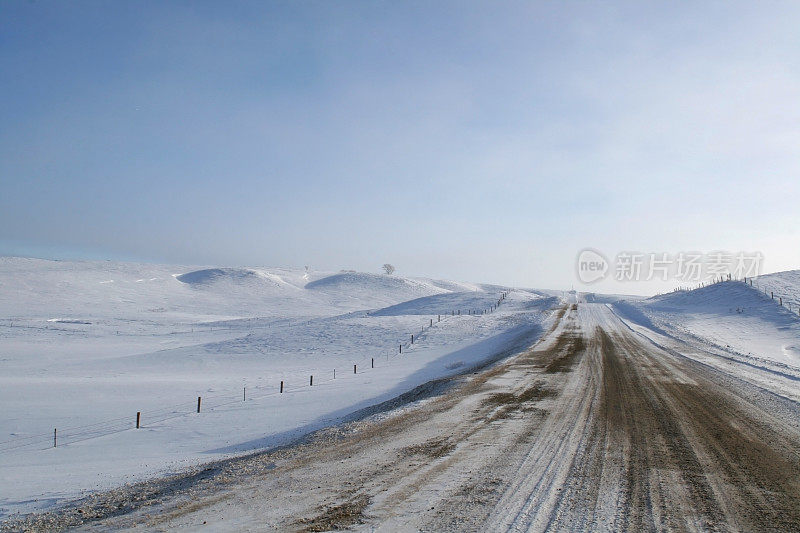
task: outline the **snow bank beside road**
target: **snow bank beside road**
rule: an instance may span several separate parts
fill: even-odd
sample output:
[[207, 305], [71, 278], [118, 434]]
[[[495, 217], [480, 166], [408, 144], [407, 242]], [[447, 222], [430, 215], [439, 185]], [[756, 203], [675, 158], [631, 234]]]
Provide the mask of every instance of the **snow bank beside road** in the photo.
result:
[[800, 369], [800, 316], [778, 305], [777, 301], [742, 282], [726, 281], [690, 291], [681, 291], [637, 301], [621, 301], [613, 304], [618, 313], [625, 318], [658, 331], [669, 333], [685, 340], [704, 343], [730, 351], [742, 356], [766, 360]]

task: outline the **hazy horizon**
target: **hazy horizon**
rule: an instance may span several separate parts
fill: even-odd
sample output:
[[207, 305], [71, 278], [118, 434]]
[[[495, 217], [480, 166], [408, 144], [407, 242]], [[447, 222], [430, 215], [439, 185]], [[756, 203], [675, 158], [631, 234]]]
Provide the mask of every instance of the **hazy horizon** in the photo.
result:
[[579, 283], [575, 268], [578, 252], [589, 247], [611, 258], [622, 252], [665, 253], [730, 251], [763, 254], [763, 273], [800, 268], [800, 214], [792, 207], [800, 197], [800, 129], [800, 5], [791, 2], [749, 3], [510, 3], [236, 2], [107, 3], [79, 2], [0, 3], [0, 112], [0, 254], [49, 258], [129, 260], [167, 264], [291, 267], [378, 272], [384, 262], [395, 264], [398, 274], [531, 287], [636, 294], [662, 292], [680, 283], [659, 281]]

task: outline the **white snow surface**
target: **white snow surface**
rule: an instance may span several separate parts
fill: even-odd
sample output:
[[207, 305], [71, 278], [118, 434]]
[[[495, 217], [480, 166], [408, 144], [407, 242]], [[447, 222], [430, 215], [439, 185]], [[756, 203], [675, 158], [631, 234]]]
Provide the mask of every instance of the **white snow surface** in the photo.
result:
[[792, 270], [758, 276], [752, 280], [752, 286], [765, 294], [773, 295], [776, 300], [783, 298], [783, 305], [793, 311], [797, 312], [800, 307], [800, 270]]
[[[494, 355], [522, 336], [539, 332], [556, 298], [531, 290], [513, 290], [495, 313], [481, 313], [495, 303], [504, 287], [352, 272], [306, 272], [302, 269], [208, 268], [105, 262], [76, 262], [0, 257], [0, 515], [0, 519], [14, 513], [43, 509], [90, 492], [178, 470], [190, 465], [283, 444], [367, 406], [392, 398], [432, 379], [459, 372]], [[142, 429], [134, 429], [136, 413], [141, 411]], [[53, 429], [58, 428], [58, 447], [53, 447]], [[197, 396], [202, 397], [201, 413], [196, 413]]]
[[[783, 369], [791, 375], [800, 375], [800, 319], [796, 305], [790, 310], [784, 297], [784, 306], [779, 305], [777, 289], [790, 298], [796, 298], [800, 293], [800, 271], [790, 271], [757, 278], [761, 282], [753, 286], [740, 281], [726, 281], [689, 291], [679, 291], [646, 299], [615, 302], [614, 307], [622, 317], [651, 329], [697, 345], [724, 352], [747, 364]], [[776, 289], [776, 296], [773, 300], [768, 291], [764, 295], [763, 286], [768, 284]]]

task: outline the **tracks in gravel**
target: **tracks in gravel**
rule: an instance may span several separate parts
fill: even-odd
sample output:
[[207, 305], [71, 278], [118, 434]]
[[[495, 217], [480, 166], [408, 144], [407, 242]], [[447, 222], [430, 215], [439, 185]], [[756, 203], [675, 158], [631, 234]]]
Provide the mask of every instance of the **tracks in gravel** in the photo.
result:
[[262, 530], [317, 531], [346, 528], [365, 528], [389, 531], [580, 530], [800, 530], [800, 420], [796, 404], [773, 410], [756, 389], [732, 388], [712, 369], [658, 349], [627, 329], [607, 307], [597, 304], [564, 307], [553, 330], [531, 350], [474, 375], [459, 379], [443, 394], [369, 419], [324, 431], [307, 444], [241, 460], [189, 491], [123, 516], [109, 518], [93, 526], [97, 529], [195, 530], [201, 525], [218, 530]]
[[[568, 385], [555, 412], [551, 413], [552, 427], [543, 426], [541, 439], [561, 444], [535, 445], [515, 476], [518, 481], [503, 496], [485, 525], [493, 529], [654, 531], [659, 530], [795, 530], [800, 528], [800, 439], [796, 420], [781, 420], [765, 410], [753, 398], [721, 386], [715, 374], [706, 367], [656, 349], [617, 324], [618, 320], [602, 306], [587, 306], [581, 324], [595, 328], [587, 333], [587, 348], [573, 379], [581, 393], [573, 395]], [[565, 418], [576, 424], [565, 427], [558, 421]], [[555, 460], [563, 470], [550, 468]], [[589, 417], [581, 416], [589, 404]]]

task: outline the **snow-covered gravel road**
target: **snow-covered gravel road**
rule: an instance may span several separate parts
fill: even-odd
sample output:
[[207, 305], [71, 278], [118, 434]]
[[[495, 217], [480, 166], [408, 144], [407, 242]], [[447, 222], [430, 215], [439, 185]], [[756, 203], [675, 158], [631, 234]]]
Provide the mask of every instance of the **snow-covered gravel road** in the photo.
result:
[[26, 525], [36, 529], [82, 524], [91, 530], [107, 529], [245, 531], [251, 530], [318, 531], [347, 528], [383, 531], [705, 530], [784, 531], [800, 529], [800, 410], [796, 401], [679, 354], [674, 345], [668, 352], [630, 328], [603, 303], [569, 304], [559, 311], [551, 329], [534, 347], [474, 374], [432, 382], [355, 422], [316, 433], [309, 441], [289, 448], [227, 461], [181, 476], [120, 489], [87, 500], [80, 508], [32, 518]]

